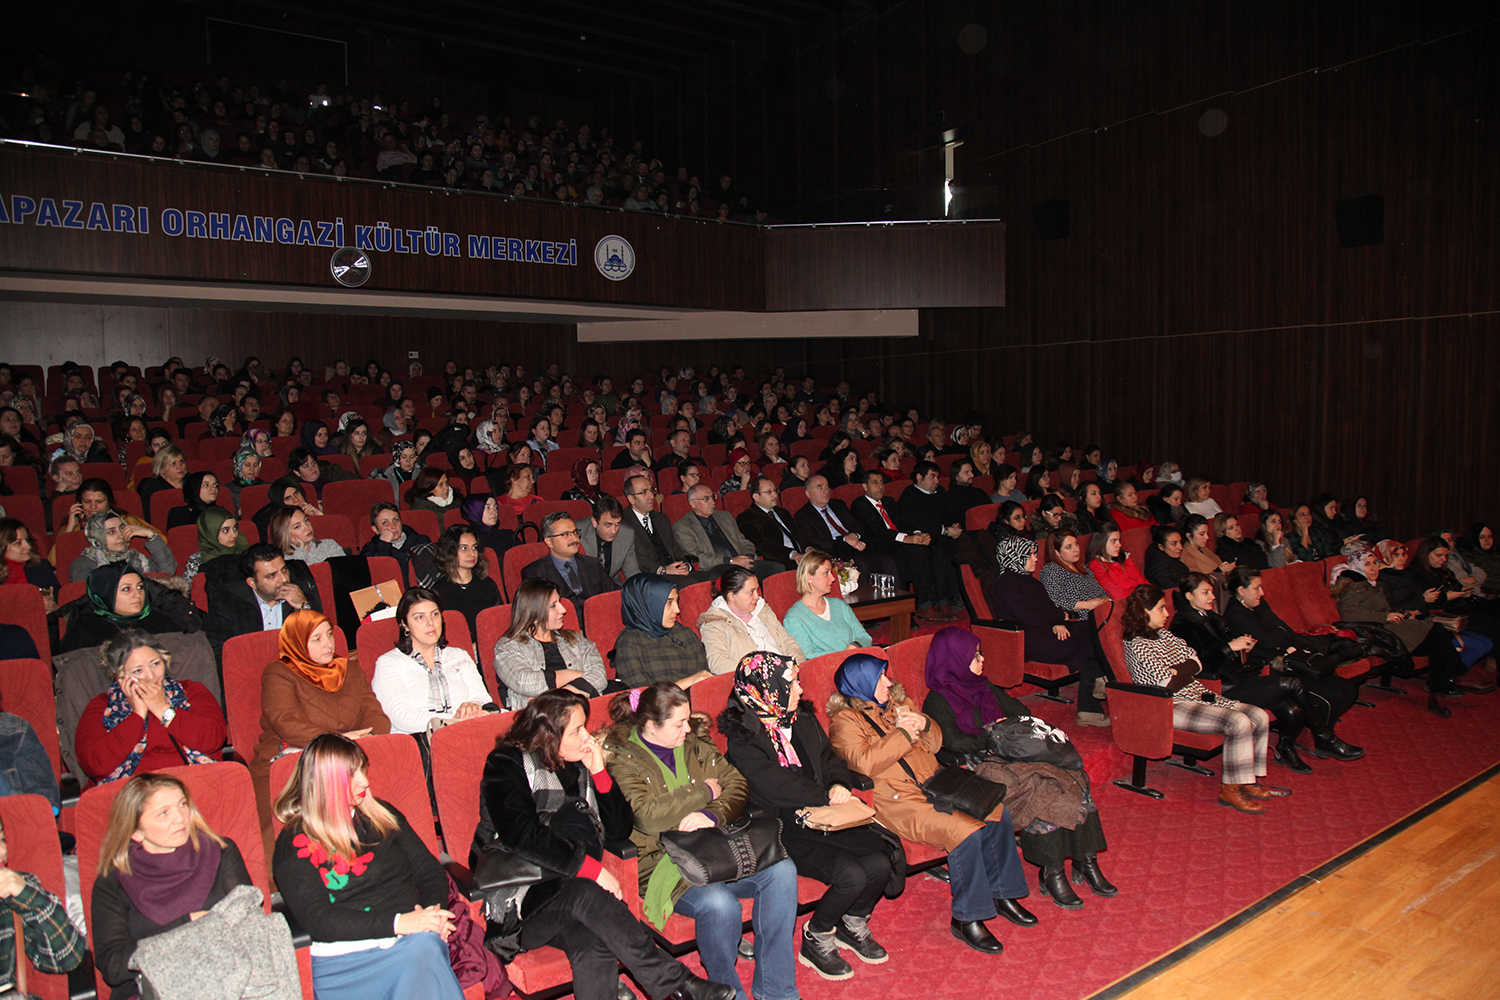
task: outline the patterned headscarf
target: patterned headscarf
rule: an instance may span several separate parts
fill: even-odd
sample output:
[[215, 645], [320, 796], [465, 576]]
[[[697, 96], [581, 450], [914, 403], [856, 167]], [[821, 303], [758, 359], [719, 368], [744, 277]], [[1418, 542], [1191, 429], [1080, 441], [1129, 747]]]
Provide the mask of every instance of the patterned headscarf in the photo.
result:
[[494, 420], [488, 419], [480, 422], [475, 432], [476, 440], [475, 448], [483, 453], [493, 455], [506, 450], [504, 442], [496, 443], [493, 439]]
[[242, 448], [234, 454], [232, 461], [232, 478], [234, 483], [241, 486], [254, 485], [258, 482], [258, 477], [246, 478], [243, 472], [243, 463], [251, 458], [260, 459], [259, 454], [251, 448]]
[[1025, 573], [1028, 560], [1037, 550], [1037, 544], [1031, 539], [1016, 534], [1001, 540], [997, 546], [996, 557], [1002, 572]]
[[856, 653], [846, 658], [835, 674], [835, 688], [847, 698], [853, 698], [879, 705], [883, 710], [887, 703], [876, 701], [876, 691], [880, 678], [888, 668], [889, 662], [872, 654]]
[[992, 696], [989, 681], [983, 676], [972, 673], [970, 666], [980, 645], [980, 639], [972, 633], [956, 626], [948, 626], [939, 631], [932, 639], [925, 663], [925, 681], [930, 691], [939, 694], [952, 706], [957, 726], [964, 734], [977, 735], [983, 726], [1003, 716], [997, 699]]
[[757, 651], [742, 658], [735, 671], [733, 695], [757, 716], [765, 726], [777, 751], [779, 765], [786, 767], [800, 767], [801, 763], [792, 745], [788, 730], [796, 719], [799, 705], [790, 703], [791, 687], [797, 672], [796, 663], [791, 658], [767, 651]]
[[416, 446], [410, 441], [401, 441], [394, 444], [391, 451], [391, 462], [390, 466], [399, 482], [405, 482], [415, 477], [422, 465], [419, 458], [409, 473], [401, 468], [401, 458], [407, 452], [416, 453]]
[[105, 531], [105, 522], [112, 518], [119, 518], [124, 521], [123, 515], [107, 509], [89, 517], [84, 527], [84, 533], [89, 543], [88, 554], [97, 565], [123, 563], [141, 574], [143, 578], [149, 573], [149, 565], [145, 557], [128, 544], [122, 551], [116, 552], [107, 549]]
[[260, 454], [259, 448], [261, 441], [270, 441], [270, 435], [266, 430], [259, 428], [252, 428], [244, 433], [241, 439], [241, 450], [250, 450]]
[[[103, 720], [104, 727], [107, 733], [132, 716], [134, 710], [119, 681], [110, 688]], [[150, 730], [150, 722], [148, 717], [146, 728], [123, 762], [108, 775], [101, 780], [101, 784], [115, 781], [132, 776], [139, 767], [146, 751]], [[171, 677], [169, 673], [163, 673], [162, 687], [171, 708], [178, 712], [189, 710], [191, 705], [181, 684]], [[192, 764], [203, 764], [214, 763], [212, 758], [190, 747], [174, 742], [180, 752]]]
[[210, 432], [215, 438], [226, 436], [226, 426], [230, 417], [236, 413], [235, 408], [227, 404], [221, 404], [209, 415], [207, 422]]

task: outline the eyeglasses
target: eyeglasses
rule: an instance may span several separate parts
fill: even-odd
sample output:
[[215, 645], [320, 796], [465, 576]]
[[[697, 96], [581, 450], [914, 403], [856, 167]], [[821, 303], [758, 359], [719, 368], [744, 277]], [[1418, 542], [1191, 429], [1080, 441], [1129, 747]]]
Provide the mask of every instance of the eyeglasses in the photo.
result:
[[579, 530], [575, 530], [559, 532], [546, 536], [549, 539], [554, 538], [579, 537], [580, 533]]

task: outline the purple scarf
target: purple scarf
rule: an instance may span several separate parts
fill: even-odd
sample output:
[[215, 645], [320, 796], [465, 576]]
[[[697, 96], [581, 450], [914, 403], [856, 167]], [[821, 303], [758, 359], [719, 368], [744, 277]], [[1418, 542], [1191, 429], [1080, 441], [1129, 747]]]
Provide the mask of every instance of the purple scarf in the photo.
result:
[[151, 854], [141, 844], [132, 842], [128, 850], [131, 874], [119, 874], [119, 881], [130, 900], [143, 915], [158, 925], [165, 925], [183, 916], [203, 909], [216, 878], [222, 849], [214, 840], [200, 833], [198, 850], [194, 850], [190, 841], [167, 854]]
[[930, 691], [944, 697], [953, 708], [956, 724], [960, 731], [970, 735], [977, 735], [983, 726], [1002, 717], [1003, 713], [986, 676], [973, 674], [969, 668], [981, 641], [972, 633], [954, 626], [947, 626], [933, 637], [925, 663], [925, 682]]

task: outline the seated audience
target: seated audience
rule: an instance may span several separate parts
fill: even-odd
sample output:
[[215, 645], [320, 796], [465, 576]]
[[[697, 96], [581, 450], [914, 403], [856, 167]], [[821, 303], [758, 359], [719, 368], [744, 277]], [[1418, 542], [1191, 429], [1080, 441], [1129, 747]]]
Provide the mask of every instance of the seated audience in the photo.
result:
[[1238, 511], [1239, 514], [1251, 514], [1260, 515], [1264, 511], [1272, 509], [1268, 501], [1268, 489], [1265, 483], [1251, 482], [1246, 485], [1245, 493]]
[[792, 516], [786, 508], [778, 505], [780, 492], [772, 478], [762, 475], [754, 479], [751, 488], [752, 504], [736, 517], [736, 523], [744, 537], [750, 541], [761, 558], [775, 563], [783, 569], [795, 569], [799, 558], [805, 547], [800, 538]]
[[[1180, 559], [1192, 572], [1223, 575], [1233, 570], [1236, 564], [1232, 559], [1220, 556], [1208, 548], [1209, 522], [1200, 515], [1190, 514], [1182, 521], [1183, 544]], [[1214, 519], [1227, 515], [1219, 514]]]
[[1145, 574], [1148, 581], [1163, 591], [1177, 588], [1191, 570], [1182, 559], [1184, 546], [1182, 529], [1175, 527], [1152, 525], [1152, 544], [1146, 553]]
[[269, 523], [274, 514], [287, 507], [301, 510], [309, 517], [322, 515], [323, 512], [319, 506], [308, 501], [302, 485], [295, 477], [287, 476], [278, 479], [272, 483], [267, 504], [251, 516], [252, 521], [260, 532], [262, 538], [269, 538]]
[[1038, 919], [1018, 902], [1029, 893], [1009, 813], [1002, 802], [986, 817], [976, 818], [961, 811], [941, 812], [927, 800], [920, 786], [940, 770], [936, 754], [942, 745], [942, 731], [914, 707], [901, 684], [893, 684], [887, 674], [887, 661], [871, 654], [857, 653], [848, 657], [835, 673], [836, 691], [827, 704], [830, 742], [851, 771], [864, 775], [874, 781], [873, 804], [878, 824], [903, 838], [930, 845], [947, 853], [952, 898], [950, 932], [963, 943], [984, 954], [999, 955], [1004, 947], [983, 922], [999, 915], [1020, 926], [1035, 926]]
[[1190, 512], [1184, 505], [1185, 493], [1182, 487], [1175, 483], [1166, 483], [1161, 486], [1158, 492], [1147, 500], [1147, 508], [1152, 512], [1156, 525], [1182, 527], [1186, 517], [1190, 516]]
[[259, 476], [263, 461], [261, 456], [254, 450], [246, 448], [235, 453], [231, 460], [231, 478], [221, 486], [228, 491], [233, 509], [241, 515], [246, 513], [241, 509], [240, 496], [243, 489], [248, 486], [267, 485]]
[[1122, 628], [1126, 665], [1133, 683], [1169, 690], [1173, 699], [1173, 728], [1223, 737], [1219, 803], [1249, 814], [1264, 813], [1264, 801], [1292, 794], [1289, 790], [1264, 784], [1270, 718], [1264, 710], [1210, 691], [1195, 678], [1203, 669], [1191, 646], [1166, 628], [1170, 615], [1161, 589], [1148, 585], [1136, 588], [1126, 600]]
[[345, 555], [345, 550], [333, 539], [317, 539], [310, 519], [300, 508], [286, 507], [274, 514], [269, 523], [267, 535], [268, 543], [280, 550], [286, 558], [300, 561], [312, 565]]
[[546, 691], [523, 710], [485, 762], [480, 792], [480, 820], [468, 860], [477, 870], [487, 849], [516, 853], [561, 876], [528, 886], [518, 902], [509, 905], [502, 894], [491, 895], [490, 906], [515, 906], [521, 927], [502, 941], [508, 950], [529, 950], [552, 944], [568, 956], [577, 1000], [612, 1000], [617, 996], [621, 963], [649, 997], [682, 996], [683, 1000], [734, 1000], [736, 988], [698, 978], [659, 948], [648, 930], [620, 900], [621, 886], [603, 862], [606, 843], [626, 840], [634, 830], [630, 803], [606, 770], [602, 747], [585, 729], [587, 700], [573, 691]]
[[583, 500], [588, 501], [597, 515], [599, 499], [605, 495], [600, 491], [599, 486], [602, 465], [598, 458], [583, 458], [574, 462], [571, 471], [573, 486], [562, 494], [561, 500]]
[[1213, 519], [1213, 530], [1216, 540], [1216, 553], [1223, 561], [1260, 570], [1268, 569], [1268, 562], [1266, 554], [1256, 542], [1245, 539], [1243, 528], [1237, 516], [1227, 513], [1221, 513]]
[[1472, 568], [1484, 573], [1480, 586], [1485, 594], [1500, 595], [1500, 552], [1494, 547], [1494, 533], [1491, 527], [1483, 522], [1473, 522], [1457, 543], [1457, 550]]
[[146, 577], [122, 562], [97, 567], [87, 578], [85, 596], [58, 610], [66, 621], [66, 628], [54, 652], [60, 654], [86, 648], [97, 648], [126, 630], [140, 630], [151, 634], [196, 632], [203, 626], [200, 613], [182, 594]]
[[709, 486], [700, 483], [687, 490], [690, 511], [671, 526], [678, 547], [686, 558], [695, 562], [704, 570], [716, 570], [731, 564], [751, 570], [762, 581], [784, 570], [780, 564], [757, 558], [755, 546], [741, 533], [733, 515], [715, 508], [715, 494]]
[[208, 472], [194, 472], [185, 477], [181, 490], [186, 505], [173, 507], [168, 513], [167, 529], [198, 523], [199, 515], [210, 508], [217, 505], [219, 486], [217, 476]]
[[494, 647], [493, 656], [497, 677], [505, 692], [508, 709], [521, 709], [543, 691], [566, 687], [592, 699], [606, 692], [608, 682], [602, 658], [596, 645], [580, 632], [565, 628], [566, 606], [556, 586], [547, 580], [527, 579], [519, 586], [511, 604], [511, 623]]
[[368, 774], [369, 758], [351, 737], [325, 731], [308, 741], [290, 781], [275, 802], [275, 814], [285, 825], [276, 841], [270, 867], [290, 913], [311, 936], [312, 985], [319, 1000], [400, 1000], [412, 997], [459, 1000], [464, 996], [451, 966], [447, 941], [454, 928], [454, 914], [446, 908], [450, 884], [443, 868], [396, 808], [372, 795]]
[[402, 486], [414, 479], [424, 466], [419, 457], [415, 445], [410, 441], [401, 440], [395, 443], [391, 449], [391, 461], [389, 465], [373, 470], [369, 478], [382, 479], [390, 483], [393, 489], [393, 500], [399, 501]]
[[[1147, 507], [1139, 506], [1136, 487], [1125, 480], [1109, 485], [1115, 499], [1108, 504], [1109, 517], [1123, 531], [1141, 527], [1151, 527], [1157, 522]], [[1105, 488], [1102, 474], [1099, 481], [1101, 490]]]
[[799, 663], [808, 658], [761, 596], [759, 581], [753, 572], [737, 565], [729, 565], [722, 573], [714, 600], [697, 622], [707, 654], [708, 669], [715, 674], [731, 673], [746, 655], [758, 651], [777, 653]]
[[489, 576], [489, 565], [482, 555], [483, 550], [474, 530], [465, 525], [455, 525], [445, 531], [436, 544], [433, 556], [434, 581], [431, 587], [445, 608], [462, 613], [468, 623], [471, 635], [477, 635], [477, 618], [480, 611], [503, 604], [497, 582]]
[[800, 598], [786, 613], [784, 623], [787, 632], [797, 643], [807, 657], [812, 658], [844, 650], [874, 645], [872, 638], [842, 599], [830, 596], [836, 581], [832, 556], [817, 550], [810, 550], [803, 555], [796, 572], [796, 584]]
[[627, 581], [641, 572], [632, 535], [628, 532], [621, 538], [624, 514], [618, 501], [610, 495], [601, 493], [593, 506], [593, 516], [580, 524], [580, 551], [584, 555], [598, 560], [610, 582]]
[[642, 574], [628, 578], [622, 590], [621, 619], [624, 627], [617, 637], [613, 657], [615, 673], [620, 682], [630, 687], [642, 687], [662, 681], [672, 681], [684, 689], [711, 676], [704, 644], [697, 634], [679, 621], [679, 592], [676, 584], [669, 577]]
[[365, 557], [384, 556], [395, 558], [405, 573], [413, 560], [417, 561], [419, 570], [425, 572], [426, 564], [431, 557], [433, 542], [420, 532], [403, 527], [400, 509], [393, 503], [381, 501], [371, 505], [370, 522], [372, 537], [359, 552]]
[[1212, 484], [1207, 477], [1195, 476], [1188, 479], [1184, 488], [1185, 495], [1183, 505], [1188, 513], [1199, 515], [1208, 521], [1223, 511], [1210, 495]]
[[161, 523], [161, 515], [165, 513], [165, 508], [153, 515], [152, 498], [157, 492], [182, 490], [187, 474], [187, 462], [184, 454], [176, 445], [167, 444], [155, 452], [151, 467], [151, 476], [140, 481], [135, 488], [140, 497], [146, 521]]
[[446, 637], [441, 603], [437, 593], [416, 586], [406, 591], [397, 608], [398, 636], [395, 648], [378, 657], [371, 686], [391, 726], [391, 732], [429, 735], [433, 728], [481, 716], [491, 700], [471, 655], [463, 648], [450, 645]]
[[170, 676], [171, 653], [158, 646], [152, 634], [130, 629], [115, 636], [100, 650], [100, 664], [112, 686], [89, 702], [81, 717], [75, 737], [75, 751], [80, 767], [91, 780], [102, 783], [129, 777], [138, 772], [211, 761], [225, 743], [227, 729], [223, 711], [207, 687], [191, 680], [178, 681]]
[[221, 662], [223, 645], [231, 637], [265, 630], [280, 629], [286, 618], [299, 609], [321, 610], [322, 604], [308, 566], [298, 561], [288, 561], [272, 546], [263, 543], [251, 546], [233, 562], [224, 564], [224, 570], [218, 570], [218, 560], [212, 562], [206, 578], [208, 610], [205, 629], [216, 658]]
[[[207, 566], [226, 557], [238, 557], [248, 550], [249, 540], [239, 532], [238, 519], [228, 510], [215, 506], [206, 509], [200, 516], [196, 527], [200, 549], [190, 555], [183, 571], [183, 577], [190, 583], [195, 576]], [[213, 570], [214, 576], [209, 578], [221, 583], [232, 575], [229, 564], [225, 563]]]
[[461, 501], [460, 512], [484, 548], [495, 553], [499, 557], [514, 544], [515, 534], [512, 530], [499, 527], [500, 505], [494, 497], [486, 494], [474, 494]]
[[1000, 541], [1010, 537], [1019, 537], [1032, 538], [1032, 533], [1029, 519], [1021, 502], [1011, 500], [1000, 503], [995, 520], [989, 527], [990, 534]]
[[1306, 504], [1299, 504], [1292, 511], [1293, 528], [1285, 541], [1291, 553], [1299, 561], [1316, 561], [1340, 554], [1341, 544], [1331, 530], [1315, 523], [1312, 508]]
[[[177, 571], [177, 560], [163, 536], [148, 525], [128, 523], [125, 516], [107, 508], [88, 517], [82, 528], [89, 545], [68, 567], [69, 580], [74, 582], [85, 579], [100, 566], [114, 564], [128, 565], [143, 575], [150, 573], [172, 574]], [[148, 555], [143, 555], [130, 544], [134, 538], [144, 539]]]
[[451, 486], [448, 471], [429, 466], [424, 468], [416, 477], [412, 485], [406, 492], [408, 508], [413, 511], [430, 510], [441, 524], [448, 510], [455, 509], [463, 499], [459, 492]]
[[[238, 887], [254, 887], [237, 843], [214, 832], [197, 809], [187, 785], [174, 776], [144, 772], [127, 780], [111, 804], [89, 916], [95, 970], [111, 988], [110, 1000], [126, 1000], [140, 995], [138, 972], [132, 960], [141, 941], [197, 921]], [[207, 967], [201, 971], [209, 976], [218, 971]]]
[[619, 585], [607, 574], [598, 559], [582, 554], [579, 529], [567, 513], [559, 511], [547, 515], [541, 522], [542, 541], [548, 546], [549, 553], [522, 568], [522, 580], [538, 580], [550, 583], [572, 602], [581, 621], [583, 617], [583, 606], [588, 597], [619, 589]]

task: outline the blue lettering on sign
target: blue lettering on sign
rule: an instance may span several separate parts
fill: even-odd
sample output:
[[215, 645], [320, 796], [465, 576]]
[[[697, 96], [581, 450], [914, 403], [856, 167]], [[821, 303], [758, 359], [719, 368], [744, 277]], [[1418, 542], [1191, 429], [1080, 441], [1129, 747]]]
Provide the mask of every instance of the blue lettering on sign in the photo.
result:
[[536, 240], [526, 240], [524, 245], [525, 247], [525, 261], [529, 263], [532, 262], [541, 262], [540, 241]]
[[209, 229], [209, 238], [219, 240], [231, 238], [231, 225], [228, 213], [210, 213], [208, 217]]
[[149, 210], [147, 206], [142, 206], [137, 209], [137, 220], [136, 218], [137, 231], [142, 234], [149, 234]]
[[96, 202], [90, 206], [88, 217], [87, 228], [91, 230], [99, 229], [107, 232], [111, 230], [108, 215], [103, 204]]
[[414, 252], [409, 250], [404, 241], [404, 234], [408, 231], [400, 229], [391, 229], [391, 235], [392, 241], [391, 245], [395, 252], [400, 253]]
[[39, 204], [35, 225], [43, 226], [61, 227], [61, 221], [55, 201], [51, 198], [42, 198]]
[[194, 210], [190, 210], [185, 213], [185, 234], [191, 238], [207, 238], [206, 217], [205, 213]]
[[280, 218], [275, 221], [275, 238], [277, 242], [285, 244], [290, 244], [294, 242], [295, 236], [295, 228], [291, 220], [284, 218]]
[[11, 221], [7, 208], [7, 200], [0, 196], [0, 223], [10, 223]]
[[472, 258], [481, 258], [486, 259], [490, 258], [491, 243], [489, 237], [470, 235], [468, 241], [468, 256]]
[[115, 232], [132, 233], [136, 232], [134, 212], [130, 206], [115, 204], [113, 208], [113, 227]]
[[66, 211], [63, 220], [63, 226], [69, 228], [84, 228], [84, 224], [80, 217], [82, 215], [83, 203], [79, 201], [63, 200], [63, 206]]
[[311, 223], [307, 220], [301, 220], [297, 228], [296, 243], [299, 245], [315, 245], [316, 241]]
[[332, 247], [336, 245], [333, 239], [333, 222], [317, 222], [318, 232], [316, 241], [317, 245]]
[[368, 251], [374, 249], [372, 238], [372, 231], [373, 227], [369, 226], [356, 224], [355, 229], [355, 244], [356, 248]]
[[444, 256], [461, 256], [460, 247], [460, 238], [457, 234], [449, 233], [444, 233]]
[[393, 246], [393, 231], [389, 224], [384, 222], [378, 222], [373, 233], [375, 248], [378, 252], [385, 253], [390, 252]]
[[163, 232], [169, 236], [180, 236], [183, 231], [183, 215], [181, 211], [174, 208], [164, 210], [161, 217]]
[[264, 217], [256, 216], [254, 220], [254, 241], [259, 242], [274, 242], [274, 219], [268, 216]]
[[231, 238], [237, 241], [254, 241], [255, 237], [249, 218], [244, 215], [237, 215], [234, 221]]
[[11, 201], [11, 211], [12, 221], [16, 224], [23, 224], [27, 215], [35, 214], [36, 202], [31, 198], [20, 195], [13, 195]]

